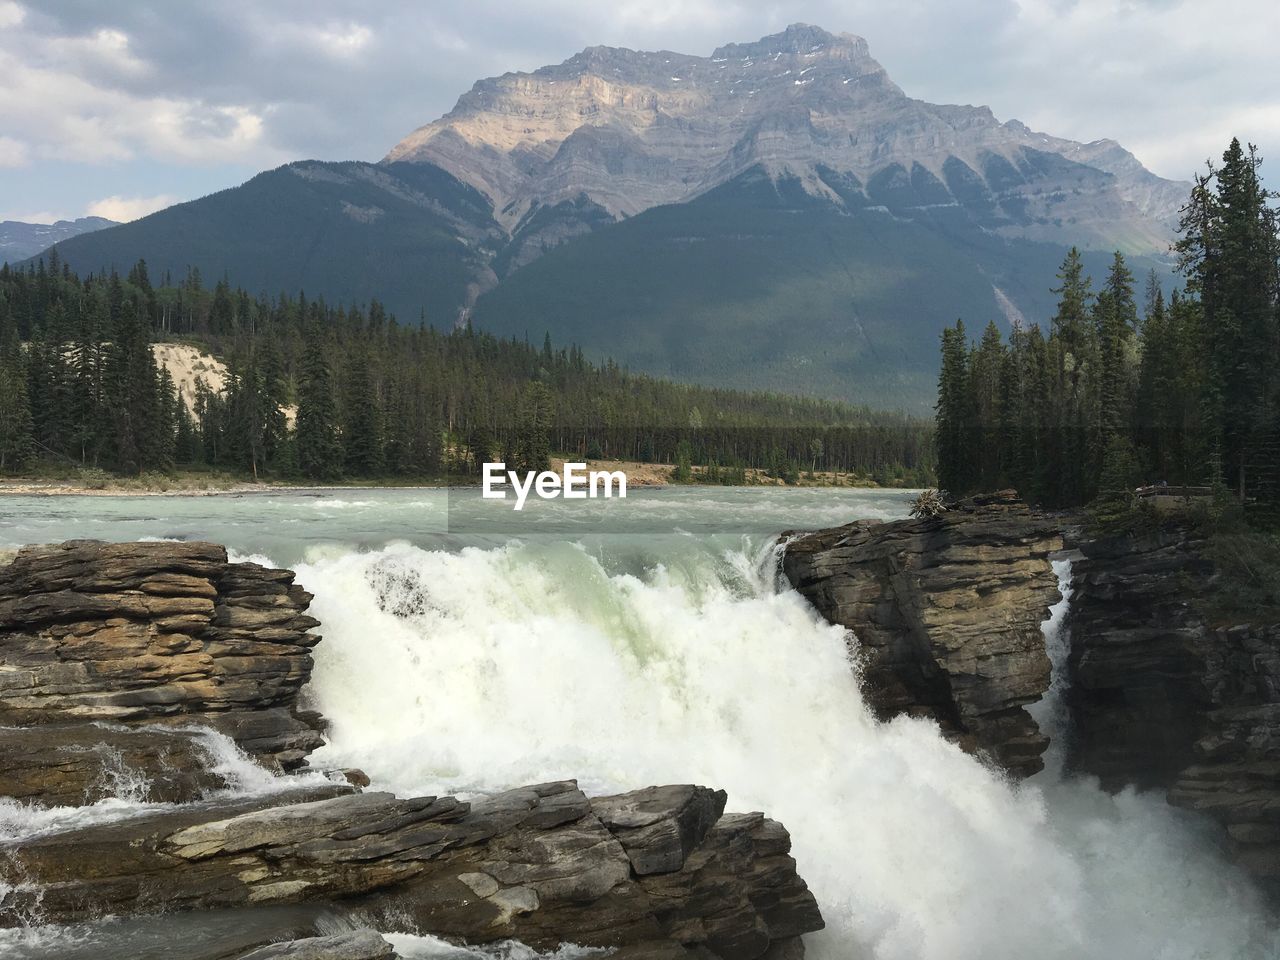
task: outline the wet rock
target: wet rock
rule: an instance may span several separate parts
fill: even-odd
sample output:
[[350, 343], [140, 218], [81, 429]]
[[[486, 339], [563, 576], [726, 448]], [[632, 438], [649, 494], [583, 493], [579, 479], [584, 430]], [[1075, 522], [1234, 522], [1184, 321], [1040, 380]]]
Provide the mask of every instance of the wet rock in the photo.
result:
[[1049, 556], [1063, 545], [1056, 521], [1034, 515], [1011, 491], [969, 499], [937, 518], [886, 522], [864, 521], [794, 537], [785, 548], [782, 571], [829, 622], [851, 629], [862, 667], [864, 695], [881, 718], [902, 714], [934, 718], [946, 733], [967, 748], [981, 750], [1015, 775], [1026, 776], [1040, 770], [1047, 739], [1024, 708], [1040, 698], [1049, 685], [1050, 667], [1040, 626], [1059, 595]]
[[640, 878], [640, 884], [654, 904], [661, 927], [670, 938], [682, 943], [702, 943], [719, 957], [803, 956], [799, 935], [822, 928], [823, 921], [811, 893], [796, 872], [795, 861], [789, 856], [790, 836], [782, 826], [758, 813], [726, 815], [715, 825], [677, 871]]
[[186, 802], [228, 785], [211, 767], [208, 745], [198, 732], [89, 723], [0, 729], [0, 795], [46, 806], [89, 804], [108, 797], [122, 797], [159, 802]]
[[680, 869], [693, 848], [699, 844], [723, 814], [727, 796], [725, 792], [687, 786], [653, 787], [618, 796], [595, 798], [591, 802], [593, 811], [620, 841], [637, 876], [671, 872]]
[[301, 939], [267, 945], [239, 955], [235, 960], [394, 960], [398, 957], [391, 944], [373, 930], [358, 930], [338, 935]]
[[1068, 703], [1071, 717], [1070, 764], [1075, 769], [1096, 775], [1111, 790], [1128, 784], [1166, 790], [1170, 803], [1202, 812], [1223, 823], [1240, 862], [1257, 877], [1280, 891], [1280, 624], [1212, 624], [1196, 601], [1215, 571], [1204, 553], [1205, 543], [1193, 528], [1175, 522], [1148, 537], [1102, 539], [1081, 544], [1083, 558], [1073, 564], [1073, 599], [1068, 623], [1070, 642]]
[[248, 563], [230, 564], [223, 547], [207, 543], [111, 543], [71, 541], [63, 544], [23, 548], [0, 572], [0, 725], [13, 726], [98, 720], [127, 724], [199, 722], [224, 732], [250, 753], [287, 769], [303, 765], [306, 755], [321, 743], [319, 718], [296, 709], [297, 692], [310, 677], [317, 621], [306, 615], [311, 596], [293, 583], [293, 573]]
[[[451, 797], [402, 799], [383, 793], [350, 793], [277, 806], [245, 801], [212, 803], [26, 840], [0, 849], [0, 881], [8, 887], [0, 917], [18, 917], [38, 903], [45, 918], [62, 922], [102, 915], [312, 902], [342, 902], [375, 923], [409, 924], [436, 935], [472, 944], [517, 939], [541, 949], [567, 943], [637, 949], [635, 956], [665, 956], [654, 945], [695, 946], [725, 960], [757, 960], [782, 942], [823, 926], [816, 904], [794, 866], [785, 829], [759, 814], [720, 816], [725, 794], [694, 786], [660, 787], [602, 799], [603, 817], [572, 781], [524, 787], [468, 804]], [[646, 866], [643, 876], [633, 869], [633, 857]]]

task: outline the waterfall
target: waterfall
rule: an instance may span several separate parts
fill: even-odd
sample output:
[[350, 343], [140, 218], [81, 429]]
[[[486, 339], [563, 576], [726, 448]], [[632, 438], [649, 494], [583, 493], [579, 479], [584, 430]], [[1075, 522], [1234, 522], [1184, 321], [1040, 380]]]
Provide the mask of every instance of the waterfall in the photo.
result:
[[[1246, 879], [1224, 862], [1191, 821], [1152, 796], [1103, 793], [1090, 781], [1062, 779], [1060, 765], [1019, 786], [944, 740], [932, 722], [906, 718], [877, 723], [863, 702], [842, 631], [826, 623], [795, 593], [777, 583], [773, 544], [720, 538], [638, 537], [581, 545], [536, 540], [443, 553], [406, 544], [318, 559], [298, 570], [325, 628], [308, 697], [331, 720], [330, 744], [312, 759], [317, 766], [361, 766], [381, 788], [406, 794], [483, 793], [521, 783], [576, 777], [589, 793], [628, 789], [655, 783], [697, 782], [727, 789], [732, 810], [763, 810], [789, 827], [799, 868], [821, 903], [828, 930], [805, 939], [814, 958], [874, 957], [878, 960], [1079, 960], [1083, 958], [1258, 958], [1280, 954], [1280, 945]], [[1069, 601], [1064, 598], [1045, 627], [1052, 647]], [[1057, 686], [1045, 706], [1048, 728], [1057, 732]]]
[[1041, 730], [1050, 737], [1050, 744], [1044, 756], [1045, 774], [1041, 777], [1056, 780], [1061, 778], [1065, 761], [1065, 746], [1069, 733], [1069, 718], [1065, 695], [1069, 685], [1068, 666], [1070, 639], [1066, 624], [1072, 596], [1072, 560], [1066, 557], [1051, 562], [1058, 581], [1060, 600], [1050, 607], [1049, 616], [1042, 625], [1046, 651], [1051, 665], [1050, 685], [1042, 699], [1028, 708]]

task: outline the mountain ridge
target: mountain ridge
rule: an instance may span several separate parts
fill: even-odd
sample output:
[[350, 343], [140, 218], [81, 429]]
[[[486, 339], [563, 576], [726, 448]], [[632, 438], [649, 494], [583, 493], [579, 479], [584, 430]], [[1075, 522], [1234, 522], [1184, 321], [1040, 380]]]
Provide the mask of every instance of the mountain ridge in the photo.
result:
[[[864, 189], [876, 176], [919, 181], [936, 203], [963, 202], [977, 184], [986, 190], [988, 203], [1001, 215], [988, 226], [1004, 234], [1061, 242], [1067, 234], [1082, 245], [1119, 247], [1135, 253], [1153, 253], [1165, 248], [1190, 185], [1154, 176], [1114, 140], [1080, 143], [1040, 133], [1015, 119], [1000, 123], [989, 107], [930, 103], [908, 97], [872, 56], [866, 39], [795, 23], [784, 31], [753, 43], [723, 45], [709, 57], [598, 46], [588, 48], [557, 65], [479, 80], [448, 114], [413, 131], [389, 151], [383, 162], [431, 162], [490, 196], [498, 222], [511, 231], [534, 209], [586, 197], [618, 219], [664, 203], [685, 202], [760, 165], [774, 176], [797, 177], [809, 191], [842, 205], [817, 174], [818, 166], [853, 176]], [[1059, 170], [1047, 170], [1037, 155], [1060, 157]]]

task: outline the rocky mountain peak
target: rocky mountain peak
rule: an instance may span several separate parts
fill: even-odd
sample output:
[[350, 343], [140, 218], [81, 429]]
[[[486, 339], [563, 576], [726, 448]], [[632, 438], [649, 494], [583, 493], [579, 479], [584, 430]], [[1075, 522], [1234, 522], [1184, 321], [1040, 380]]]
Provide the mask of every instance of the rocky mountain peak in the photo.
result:
[[[594, 46], [557, 65], [481, 80], [442, 118], [419, 128], [394, 147], [384, 160], [434, 163], [491, 199], [496, 220], [514, 236], [540, 211], [564, 205], [593, 210], [592, 221], [630, 216], [655, 206], [684, 202], [758, 168], [774, 179], [797, 179], [805, 192], [840, 207], [887, 207], [899, 215], [957, 206], [987, 229], [1011, 236], [1140, 252], [1165, 251], [1187, 186], [1157, 178], [1112, 140], [1083, 144], [1040, 133], [1013, 119], [1002, 123], [986, 106], [937, 105], [910, 98], [890, 79], [862, 38], [800, 23], [758, 41], [721, 46], [710, 57]], [[580, 220], [575, 227], [559, 224], [556, 242], [585, 228]]]
[[712, 53], [712, 60], [754, 59], [759, 60], [782, 55], [805, 56], [821, 56], [825, 58], [870, 59], [869, 49], [866, 39], [849, 33], [833, 34], [819, 27], [798, 22], [790, 25], [782, 32], [764, 37], [757, 41], [746, 43], [731, 43], [718, 48]]

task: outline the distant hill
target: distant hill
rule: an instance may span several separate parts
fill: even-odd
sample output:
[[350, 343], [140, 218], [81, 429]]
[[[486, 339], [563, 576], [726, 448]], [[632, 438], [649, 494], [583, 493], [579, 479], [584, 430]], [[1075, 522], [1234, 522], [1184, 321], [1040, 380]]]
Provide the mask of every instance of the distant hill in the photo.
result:
[[167, 273], [178, 279], [193, 265], [210, 284], [226, 275], [239, 287], [269, 294], [304, 292], [336, 302], [367, 302], [376, 296], [406, 321], [416, 321], [422, 312], [439, 326], [450, 327], [474, 286], [483, 283], [501, 237], [484, 196], [435, 167], [421, 164], [376, 165], [356, 162], [330, 163], [304, 161], [259, 174], [241, 186], [174, 206], [107, 231], [82, 236], [58, 245], [59, 255], [80, 273], [115, 268], [123, 272], [141, 258], [159, 283]]
[[0, 263], [17, 263], [36, 255], [53, 245], [75, 236], [117, 225], [115, 221], [99, 217], [85, 217], [74, 220], [59, 220], [52, 224], [40, 224], [17, 221], [0, 221]]
[[1096, 261], [1121, 248], [1137, 270], [1169, 271], [1168, 247], [1188, 184], [1158, 178], [1113, 140], [1077, 143], [996, 119], [986, 107], [929, 104], [909, 97], [889, 79], [862, 39], [799, 24], [754, 43], [727, 45], [708, 58], [593, 47], [557, 66], [479, 81], [450, 113], [410, 134], [379, 164], [299, 162], [260, 175], [243, 185], [118, 227], [59, 243], [61, 257], [81, 272], [147, 260], [153, 274], [196, 267], [211, 281], [224, 275], [252, 291], [299, 291], [344, 303], [379, 298], [402, 319], [445, 326], [466, 320], [504, 335], [580, 343], [592, 357], [610, 356], [637, 369], [701, 383], [779, 389], [923, 411], [932, 402], [939, 330], [961, 316], [973, 326], [1048, 318], [1056, 268], [1071, 244]]

